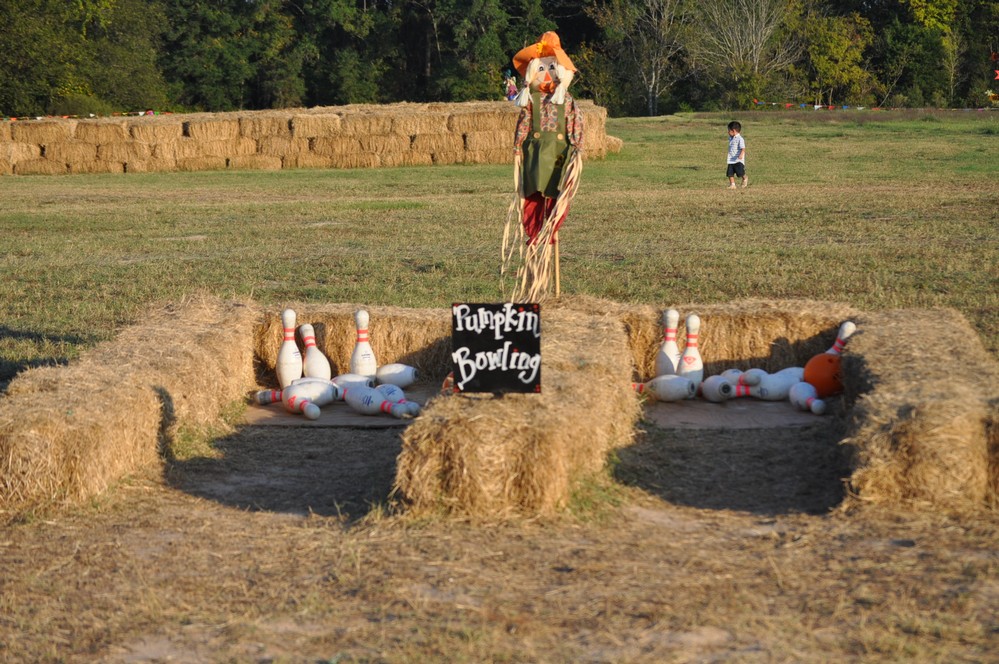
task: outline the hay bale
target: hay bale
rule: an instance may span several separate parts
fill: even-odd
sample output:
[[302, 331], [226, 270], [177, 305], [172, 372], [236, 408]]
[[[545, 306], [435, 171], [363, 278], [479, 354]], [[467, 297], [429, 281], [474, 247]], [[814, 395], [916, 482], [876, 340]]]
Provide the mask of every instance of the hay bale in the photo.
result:
[[42, 149], [40, 145], [32, 143], [17, 142], [0, 143], [0, 157], [9, 161], [13, 164], [22, 161], [41, 158], [42, 153]]
[[310, 141], [310, 150], [317, 155], [336, 157], [343, 155], [354, 154], [361, 152], [361, 145], [360, 141], [357, 137], [338, 136], [332, 137], [315, 138]]
[[604, 142], [607, 152], [615, 154], [619, 153], [623, 147], [623, 140], [617, 137], [607, 135]]
[[146, 143], [132, 140], [134, 141], [111, 142], [99, 145], [97, 148], [97, 160], [125, 162], [144, 161], [152, 157], [152, 146]]
[[97, 158], [97, 147], [95, 144], [82, 141], [70, 140], [65, 141], [47, 143], [43, 147], [43, 156], [49, 159], [75, 165], [96, 160]]
[[0, 156], [0, 175], [13, 175], [13, 166], [12, 162]]
[[177, 158], [175, 170], [192, 172], [202, 170], [221, 170], [228, 167], [228, 159], [220, 156], [213, 156], [209, 157], [199, 157]]
[[66, 163], [44, 158], [37, 159], [29, 159], [13, 163], [13, 173], [17, 175], [45, 175], [64, 174], [68, 172], [68, 168]]
[[317, 138], [337, 135], [341, 133], [341, 118], [339, 114], [333, 113], [321, 114], [323, 115], [309, 114], [294, 114], [291, 119], [291, 127], [292, 135], [297, 138]]
[[[995, 427], [999, 417], [999, 365], [986, 351], [974, 329], [960, 313], [951, 309], [872, 312], [857, 318], [858, 331], [852, 337], [843, 356], [844, 395], [852, 411], [844, 443], [853, 449], [853, 472], [849, 481], [855, 504], [869, 504], [923, 510], [973, 510], [998, 503], [996, 489], [999, 484]], [[945, 355], [925, 352], [927, 339], [932, 339], [934, 347], [947, 349]]]
[[611, 450], [630, 443], [640, 411], [637, 398], [630, 387], [631, 366], [626, 333], [621, 323], [608, 315], [597, 316], [557, 305], [542, 309], [542, 393], [529, 395], [456, 395], [432, 399], [421, 416], [405, 430], [394, 489], [412, 511], [442, 510], [459, 515], [495, 517], [544, 515], [564, 508], [576, 483], [601, 471]]
[[401, 161], [403, 166], [426, 166], [433, 165], [433, 158], [431, 154], [427, 152], [409, 151], [411, 152], [401, 153]]
[[410, 146], [410, 140], [408, 136], [394, 135], [374, 135], [370, 136], [359, 136], [359, 143], [361, 151], [381, 155], [388, 153], [400, 153], [409, 150]]
[[[0, 401], [0, 508], [7, 519], [29, 510], [60, 502], [77, 502], [93, 496], [123, 476], [157, 464], [161, 440], [169, 441], [181, 425], [222, 427], [221, 410], [247, 393], [254, 386], [252, 340], [260, 312], [247, 304], [197, 296], [176, 303], [152, 308], [139, 324], [124, 330], [115, 340], [98, 345], [69, 366], [30, 370], [17, 375]], [[218, 335], [218, 329], [227, 329], [227, 335]]]
[[283, 165], [282, 157], [270, 155], [255, 154], [253, 155], [244, 155], [231, 157], [228, 161], [228, 167], [232, 169], [276, 170], [280, 170]]
[[331, 157], [331, 164], [333, 168], [374, 168], [380, 165], [379, 155], [358, 153], [360, 154], [349, 154], [335, 155]]
[[512, 162], [512, 153], [514, 141], [513, 132], [503, 131], [471, 131], [465, 133], [465, 145], [468, 151], [506, 150], [508, 156]]
[[106, 120], [101, 118], [93, 120], [80, 120], [75, 129], [74, 138], [96, 144], [115, 143], [123, 142], [129, 139], [129, 129], [126, 121], [119, 119]]
[[283, 137], [277, 136], [273, 137], [267, 136], [258, 139], [258, 152], [263, 155], [269, 155], [281, 157], [303, 154], [308, 152], [310, 148], [310, 140], [305, 138], [299, 138]]
[[222, 115], [218, 117], [193, 119], [183, 122], [183, 135], [199, 141], [210, 142], [234, 140], [240, 138], [240, 121], [232, 116]]
[[129, 132], [132, 138], [138, 141], [152, 144], [154, 143], [175, 141], [184, 137], [183, 124], [179, 120], [150, 117], [145, 117], [140, 119], [133, 119], [129, 124]]
[[395, 115], [392, 120], [390, 133], [409, 137], [419, 134], [429, 134], [444, 133], [448, 131], [448, 114], [440, 110], [434, 111], [430, 109], [428, 105], [423, 105], [420, 112], [415, 109], [410, 113]]
[[341, 130], [345, 135], [362, 136], [387, 135], [392, 132], [393, 117], [389, 106], [384, 109], [376, 106], [365, 112], [345, 112], [341, 119]]
[[472, 102], [474, 103], [452, 105], [451, 114], [448, 119], [448, 128], [451, 133], [462, 134], [474, 131], [505, 131], [512, 137], [516, 124], [520, 109], [509, 102]]
[[282, 158], [283, 168], [287, 169], [304, 168], [330, 168], [334, 167], [334, 157], [330, 155], [315, 154], [310, 152], [305, 154], [297, 155], [288, 155]]
[[7, 142], [12, 140], [11, 133], [11, 122], [7, 121], [0, 120], [0, 143]]
[[498, 164], [513, 163], [512, 142], [510, 147], [506, 148], [487, 150], [469, 150], [465, 152], [464, 159], [464, 163], [469, 164]]
[[68, 169], [69, 173], [78, 174], [117, 173], [125, 173], [125, 168], [124, 163], [119, 161], [93, 160], [93, 161], [72, 162], [68, 164]]
[[13, 141], [43, 145], [56, 142], [68, 141], [72, 139], [77, 121], [73, 120], [51, 119], [52, 120], [29, 121], [19, 121], [11, 125], [11, 136]]
[[413, 137], [410, 146], [412, 150], [418, 152], [441, 153], [445, 152], [454, 153], [462, 153], [465, 149], [464, 137], [460, 134], [418, 134]]
[[239, 117], [239, 132], [242, 137], [258, 140], [265, 138], [283, 139], [287, 140], [291, 138], [291, 119], [289, 114], [285, 113], [276, 114], [268, 113], [255, 113]]

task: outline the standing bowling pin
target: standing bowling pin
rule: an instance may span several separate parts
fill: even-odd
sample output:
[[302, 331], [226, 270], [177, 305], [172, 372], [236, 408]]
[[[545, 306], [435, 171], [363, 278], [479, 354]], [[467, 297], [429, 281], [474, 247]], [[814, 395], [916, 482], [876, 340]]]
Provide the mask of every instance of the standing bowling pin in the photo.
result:
[[344, 390], [344, 399], [350, 407], [361, 414], [372, 415], [387, 413], [397, 418], [410, 417], [407, 407], [387, 400], [382, 393], [375, 389], [363, 386], [350, 386]]
[[374, 352], [369, 342], [368, 326], [369, 322], [369, 315], [366, 310], [360, 309], [354, 315], [357, 333], [355, 346], [350, 361], [350, 372], [361, 375], [375, 377], [377, 370], [377, 364]]
[[699, 316], [691, 313], [686, 319], [686, 345], [680, 359], [678, 374], [691, 380], [697, 387], [703, 379], [704, 370], [701, 356], [698, 349], [698, 339], [701, 322]]
[[657, 376], [677, 374], [678, 366], [681, 355], [676, 341], [679, 318], [679, 312], [674, 309], [667, 309], [662, 317], [664, 337], [655, 359], [655, 375]]
[[381, 393], [388, 400], [395, 403], [404, 405], [407, 409], [409, 414], [413, 416], [419, 415], [421, 411], [421, 406], [417, 402], [407, 400], [403, 389], [394, 384], [384, 383], [377, 386], [375, 389]]
[[645, 383], [632, 383], [633, 389], [640, 394], [644, 394], [654, 401], [678, 401], [695, 398], [697, 391], [697, 385], [685, 376], [671, 375], [657, 377]]
[[301, 334], [305, 345], [305, 352], [303, 364], [303, 374], [306, 377], [319, 378], [330, 380], [332, 376], [331, 366], [329, 361], [316, 344], [314, 327], [310, 324], [303, 324], [300, 329]]
[[375, 375], [378, 383], [385, 384], [389, 384], [404, 388], [414, 383], [418, 380], [417, 368], [399, 363], [392, 363], [378, 368]]
[[279, 384], [282, 389], [290, 385], [293, 380], [302, 377], [303, 369], [303, 359], [295, 339], [296, 313], [291, 309], [285, 309], [281, 315], [283, 330], [283, 341], [278, 353], [276, 365], [276, 372]]
[[790, 388], [788, 397], [791, 403], [800, 410], [809, 411], [815, 414], [820, 415], [824, 413], [826, 409], [826, 402], [818, 398], [816, 388], [807, 382], [802, 381], [795, 384]]

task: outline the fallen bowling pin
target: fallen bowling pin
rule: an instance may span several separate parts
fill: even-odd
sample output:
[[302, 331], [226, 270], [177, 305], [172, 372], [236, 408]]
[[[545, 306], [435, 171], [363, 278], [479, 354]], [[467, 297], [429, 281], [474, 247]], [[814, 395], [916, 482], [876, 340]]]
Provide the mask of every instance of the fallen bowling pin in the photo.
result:
[[679, 363], [677, 374], [688, 378], [695, 384], [695, 388], [703, 379], [704, 370], [703, 363], [698, 347], [698, 340], [701, 321], [697, 314], [689, 314], [686, 319], [686, 344]]
[[360, 309], [354, 314], [357, 335], [355, 345], [349, 362], [350, 373], [375, 377], [377, 370], [377, 363], [374, 352], [369, 341], [369, 314], [365, 309]]
[[321, 378], [326, 380], [330, 380], [332, 376], [332, 372], [330, 363], [328, 359], [318, 347], [316, 343], [314, 327], [310, 324], [304, 324], [300, 327], [300, 331], [305, 347], [305, 351], [303, 363], [303, 376], [308, 377]]
[[723, 376], [719, 375], [714, 375], [705, 379], [701, 384], [699, 390], [702, 397], [709, 401], [716, 403], [720, 403], [732, 398], [735, 396], [735, 385]]
[[283, 328], [283, 341], [279, 349], [275, 367], [279, 385], [283, 388], [291, 384], [292, 380], [302, 377], [303, 371], [303, 361], [301, 353], [295, 340], [296, 312], [291, 309], [287, 309], [282, 312], [281, 317]]
[[343, 388], [351, 386], [361, 386], [373, 388], [375, 385], [375, 378], [353, 373], [345, 373], [332, 378], [332, 382]]
[[308, 400], [321, 407], [342, 399], [342, 388], [331, 381], [318, 378], [303, 377], [292, 382], [291, 386], [285, 388], [284, 392], [293, 391], [294, 395]]
[[295, 390], [294, 386], [290, 386], [283, 391], [282, 402], [287, 410], [292, 413], [302, 413], [307, 419], [314, 420], [318, 419], [321, 413], [319, 406], [313, 403], [308, 399], [303, 397]]
[[666, 402], [693, 399], [697, 392], [697, 384], [685, 376], [673, 375], [666, 375], [657, 377], [645, 383], [632, 383], [633, 388], [637, 393], [645, 395], [652, 400]]
[[793, 373], [787, 373], [783, 374], [779, 373], [769, 374], [762, 377], [759, 384], [748, 387], [749, 395], [763, 400], [774, 401], [781, 401], [787, 399], [790, 387], [801, 380]]
[[799, 382], [803, 380], [804, 368], [802, 367], [787, 367], [776, 372], [772, 375], [776, 375], [796, 377]]
[[743, 371], [735, 368], [732, 368], [722, 371], [719, 375], [727, 380], [734, 385], [746, 385], [745, 380], [745, 375]]
[[377, 384], [389, 384], [404, 388], [410, 386], [418, 380], [418, 372], [416, 368], [411, 366], [399, 363], [393, 363], [379, 367], [376, 371], [375, 375]]
[[282, 401], [282, 390], [259, 390], [255, 396], [255, 401], [261, 405], [267, 405]]
[[405, 405], [410, 415], [415, 417], [421, 413], [421, 406], [417, 402], [408, 400], [402, 388], [396, 385], [388, 383], [384, 383], [374, 388], [378, 391], [388, 400], [394, 403]]
[[824, 400], [818, 398], [816, 388], [809, 383], [802, 381], [792, 386], [789, 391], [789, 399], [792, 404], [800, 410], [813, 412], [811, 413], [819, 415], [824, 413], [826, 409], [826, 404]]
[[344, 400], [354, 411], [367, 415], [376, 415], [382, 413], [386, 413], [401, 419], [410, 416], [407, 407], [387, 400], [382, 393], [373, 388], [364, 386], [349, 386], [344, 391]]
[[759, 385], [763, 377], [769, 375], [767, 371], [759, 368], [750, 368], [742, 374], [741, 384], [748, 386], [754, 386]]
[[679, 312], [675, 309], [667, 309], [662, 317], [664, 336], [655, 360], [655, 376], [676, 374], [680, 360], [681, 354], [676, 341], [679, 318]]

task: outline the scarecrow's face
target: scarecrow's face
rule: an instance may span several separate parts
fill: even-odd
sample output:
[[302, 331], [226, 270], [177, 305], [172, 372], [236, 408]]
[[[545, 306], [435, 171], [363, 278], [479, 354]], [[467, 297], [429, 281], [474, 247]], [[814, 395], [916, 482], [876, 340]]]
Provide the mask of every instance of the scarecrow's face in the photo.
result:
[[531, 61], [529, 74], [531, 75], [529, 87], [533, 91], [539, 91], [543, 93], [550, 94], [554, 92], [560, 80], [558, 74], [556, 64], [556, 59], [553, 55], [549, 57], [537, 58]]

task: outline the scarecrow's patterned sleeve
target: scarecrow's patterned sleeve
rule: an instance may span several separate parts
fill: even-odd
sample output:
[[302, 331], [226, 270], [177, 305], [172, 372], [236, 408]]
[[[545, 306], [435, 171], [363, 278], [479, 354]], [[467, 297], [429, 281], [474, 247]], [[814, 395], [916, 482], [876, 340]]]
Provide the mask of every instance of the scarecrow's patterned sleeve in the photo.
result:
[[532, 103], [529, 101], [527, 106], [522, 108], [516, 126], [514, 138], [514, 155], [520, 154], [523, 143], [530, 132], [532, 121]]
[[584, 140], [583, 113], [579, 110], [575, 101], [568, 93], [566, 96], [566, 123], [567, 127], [566, 131], [569, 143], [579, 150], [584, 149]]

